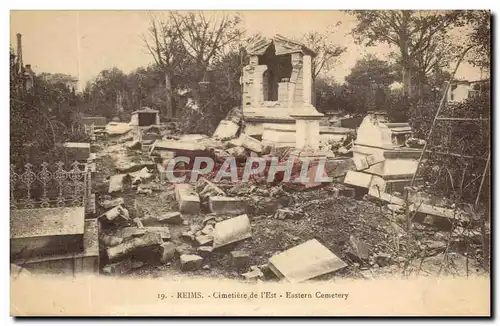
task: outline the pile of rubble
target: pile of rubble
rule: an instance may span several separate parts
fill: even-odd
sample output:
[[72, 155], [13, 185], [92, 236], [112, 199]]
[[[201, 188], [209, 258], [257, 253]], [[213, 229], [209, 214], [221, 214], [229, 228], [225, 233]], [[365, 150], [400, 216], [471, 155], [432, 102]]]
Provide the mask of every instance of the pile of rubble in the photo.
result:
[[[347, 275], [368, 277], [365, 272], [391, 267], [407, 268], [414, 259], [407, 246], [407, 213], [411, 214], [419, 232], [412, 236], [417, 240], [419, 253], [432, 256], [445, 254], [462, 240], [457, 234], [457, 221], [463, 225], [469, 225], [470, 217], [464, 210], [420, 196], [420, 191], [409, 191], [408, 200], [403, 200], [403, 194], [381, 192], [375, 188], [369, 175], [361, 172], [385, 159], [379, 155], [363, 157], [336, 157], [333, 153], [327, 156], [326, 166], [327, 174], [335, 179], [334, 183], [301, 184], [270, 182], [258, 174], [248, 182], [236, 183], [224, 179], [216, 183], [211, 181], [211, 173], [199, 174], [193, 182], [173, 184], [167, 181], [168, 162], [176, 156], [199, 157], [210, 157], [220, 165], [226, 157], [236, 157], [239, 169], [250, 157], [279, 157], [283, 160], [288, 159], [289, 151], [263, 146], [259, 140], [236, 132], [218, 137], [209, 137], [205, 135], [180, 135], [158, 128], [154, 130], [146, 129], [149, 136], [122, 137], [112, 146], [103, 145], [97, 172], [116, 174], [103, 176], [99, 179], [107, 184], [107, 193], [99, 194], [100, 217], [100, 242], [102, 271], [107, 274], [158, 275], [175, 272], [243, 278], [249, 280], [276, 280], [303, 281], [328, 275]], [[188, 164], [177, 164], [172, 172], [177, 176], [189, 175], [194, 167]], [[470, 235], [471, 242], [477, 243], [477, 232], [462, 226]], [[454, 234], [448, 239], [445, 235], [451, 228]], [[225, 124], [231, 125], [235, 121], [229, 120]]]

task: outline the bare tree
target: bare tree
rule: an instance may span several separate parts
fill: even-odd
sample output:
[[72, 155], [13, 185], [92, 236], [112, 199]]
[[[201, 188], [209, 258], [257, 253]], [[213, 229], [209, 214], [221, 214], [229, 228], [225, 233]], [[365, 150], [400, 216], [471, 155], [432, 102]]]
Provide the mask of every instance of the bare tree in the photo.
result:
[[169, 15], [168, 17], [156, 16], [150, 13], [150, 24], [148, 37], [143, 36], [143, 40], [149, 52], [152, 56], [155, 62], [163, 71], [165, 75], [166, 107], [166, 113], [168, 117], [171, 117], [173, 113], [172, 96], [172, 78], [176, 69], [179, 69], [185, 60], [185, 53], [181, 38], [177, 30], [173, 21]]
[[[335, 43], [332, 38], [334, 31], [331, 27], [327, 32], [323, 33], [315, 32], [310, 32], [305, 34], [302, 39], [304, 44], [316, 53], [316, 56], [313, 60], [313, 77], [316, 78], [322, 70], [330, 70], [332, 65], [338, 58], [341, 55], [346, 51], [346, 47], [336, 44]], [[340, 25], [339, 21], [336, 26]]]

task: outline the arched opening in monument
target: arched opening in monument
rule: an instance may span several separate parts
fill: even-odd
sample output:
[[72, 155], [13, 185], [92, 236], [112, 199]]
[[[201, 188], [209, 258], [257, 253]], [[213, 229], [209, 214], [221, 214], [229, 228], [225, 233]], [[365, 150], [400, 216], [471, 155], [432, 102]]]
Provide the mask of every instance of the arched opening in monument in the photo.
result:
[[268, 69], [264, 72], [263, 79], [263, 95], [264, 101], [278, 101], [279, 85], [280, 82], [288, 82], [290, 79], [292, 71], [291, 58], [291, 54], [280, 55], [276, 55], [275, 47], [272, 43], [267, 49], [264, 54], [259, 56], [259, 65], [266, 65]]

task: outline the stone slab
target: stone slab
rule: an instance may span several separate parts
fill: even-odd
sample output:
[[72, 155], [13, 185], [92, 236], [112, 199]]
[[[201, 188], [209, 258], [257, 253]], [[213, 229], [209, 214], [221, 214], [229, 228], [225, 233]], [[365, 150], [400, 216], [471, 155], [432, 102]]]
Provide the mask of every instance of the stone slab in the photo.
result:
[[83, 273], [86, 274], [97, 274], [99, 271], [99, 243], [98, 239], [99, 229], [97, 219], [86, 219], [85, 222], [83, 240], [83, 251], [76, 253], [70, 253], [55, 255], [47, 255], [29, 258], [30, 259], [19, 259], [17, 263], [21, 266], [34, 273], [61, 274], [70, 274], [74, 275]]
[[269, 268], [279, 277], [294, 283], [301, 282], [329, 273], [339, 270], [348, 265], [316, 239], [312, 239], [304, 243], [273, 256], [269, 261]]
[[64, 254], [70, 252], [79, 252], [83, 250], [83, 241], [85, 214], [85, 207], [65, 207], [60, 208], [23, 209], [11, 211], [10, 222], [10, 243], [11, 247], [10, 252], [12, 256], [30, 257], [54, 254]]

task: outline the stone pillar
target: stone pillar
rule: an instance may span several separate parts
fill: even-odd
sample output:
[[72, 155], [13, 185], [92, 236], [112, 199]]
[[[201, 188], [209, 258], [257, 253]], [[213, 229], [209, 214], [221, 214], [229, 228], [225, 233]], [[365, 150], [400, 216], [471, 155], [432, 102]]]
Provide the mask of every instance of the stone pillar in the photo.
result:
[[288, 107], [293, 107], [295, 94], [295, 87], [298, 80], [300, 70], [303, 68], [303, 61], [302, 54], [300, 53], [292, 53], [291, 58], [292, 70], [290, 80], [290, 85], [288, 89]]
[[324, 114], [319, 113], [315, 115], [310, 114], [304, 115], [300, 114], [293, 114], [292, 117], [296, 119], [296, 149], [300, 150], [309, 151], [316, 151], [319, 149], [320, 133], [320, 127], [319, 122], [323, 115]]
[[312, 57], [309, 55], [305, 55], [303, 58], [303, 68], [302, 66], [303, 72], [303, 100], [306, 105], [308, 105], [312, 104], [312, 84], [313, 80], [312, 75]]
[[255, 66], [254, 74], [253, 89], [253, 100], [252, 102], [254, 107], [261, 107], [264, 101], [264, 73], [267, 69], [267, 65], [259, 65]]

